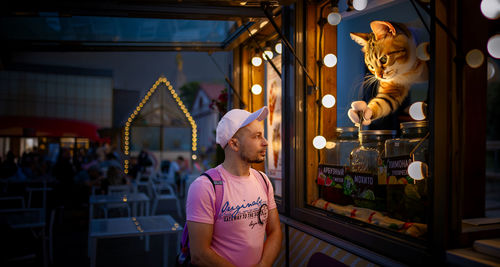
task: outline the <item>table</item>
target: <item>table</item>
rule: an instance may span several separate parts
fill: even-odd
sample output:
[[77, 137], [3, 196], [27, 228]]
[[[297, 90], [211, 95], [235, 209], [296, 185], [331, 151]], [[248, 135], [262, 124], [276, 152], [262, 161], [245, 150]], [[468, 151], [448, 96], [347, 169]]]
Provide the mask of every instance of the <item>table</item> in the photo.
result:
[[[161, 215], [157, 216], [130, 217], [124, 218], [96, 219], [92, 220], [89, 229], [89, 252], [91, 260], [91, 267], [96, 267], [97, 240], [101, 238], [110, 238], [131, 237], [140, 236], [163, 235], [163, 266], [168, 266], [168, 238], [173, 235], [176, 239], [175, 244], [179, 243], [181, 233], [183, 229], [170, 215]], [[178, 254], [179, 247], [177, 247], [177, 252]]]
[[118, 195], [91, 195], [89, 199], [89, 204], [90, 208], [89, 215], [89, 221], [93, 220], [94, 205], [110, 204], [115, 203], [133, 203], [133, 209], [132, 216], [137, 216], [137, 208], [136, 203], [142, 203], [142, 209], [141, 215], [149, 216], [150, 204], [150, 198], [143, 193], [128, 193], [130, 194]]

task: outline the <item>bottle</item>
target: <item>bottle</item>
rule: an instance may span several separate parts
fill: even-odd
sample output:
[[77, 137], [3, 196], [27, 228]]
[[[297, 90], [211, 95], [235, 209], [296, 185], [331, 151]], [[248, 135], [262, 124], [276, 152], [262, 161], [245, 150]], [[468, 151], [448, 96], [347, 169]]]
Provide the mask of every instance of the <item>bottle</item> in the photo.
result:
[[365, 130], [360, 132], [360, 146], [352, 150], [350, 157], [350, 174], [346, 176], [344, 184], [352, 183], [352, 189], [350, 190], [356, 206], [373, 209], [381, 211], [385, 211], [386, 205], [386, 191], [385, 186], [386, 182], [386, 172], [383, 163], [385, 141], [395, 137], [397, 131], [391, 130]]

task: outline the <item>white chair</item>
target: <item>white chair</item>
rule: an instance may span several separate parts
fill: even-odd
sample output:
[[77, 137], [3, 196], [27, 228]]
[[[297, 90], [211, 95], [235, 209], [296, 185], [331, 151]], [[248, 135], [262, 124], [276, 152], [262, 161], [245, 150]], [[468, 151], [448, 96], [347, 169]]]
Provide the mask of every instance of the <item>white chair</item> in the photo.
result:
[[[131, 185], [109, 185], [108, 188], [108, 195], [119, 195], [121, 196], [135, 192], [135, 187]], [[121, 209], [125, 208], [127, 211], [127, 216], [124, 217], [130, 217], [131, 215], [131, 211], [130, 206], [126, 203], [114, 203], [112, 204], [107, 204], [104, 208], [104, 214], [105, 218], [108, 218], [108, 213], [110, 209]]]
[[55, 208], [51, 211], [49, 223], [49, 233], [48, 237], [49, 241], [49, 260], [50, 264], [54, 264], [54, 245], [53, 247], [54, 239], [54, 232], [53, 230], [56, 218], [56, 217], [60, 217], [59, 220], [62, 220], [62, 213], [64, 209], [64, 206], [60, 206]]
[[151, 186], [151, 185], [154, 181], [155, 175], [154, 173], [141, 173], [143, 174], [138, 174], [135, 184], [137, 188], [138, 191], [142, 191], [141, 189], [145, 188], [145, 192], [148, 197], [151, 198], [153, 197], [153, 190]]
[[177, 211], [180, 218], [182, 218], [182, 214], [181, 209], [180, 202], [173, 188], [170, 184], [165, 182], [163, 182], [156, 184], [152, 183], [153, 190], [154, 194], [154, 198], [152, 210], [152, 215], [156, 215], [156, 211], [158, 207], [158, 205], [160, 201], [169, 200], [174, 200], [176, 203]]

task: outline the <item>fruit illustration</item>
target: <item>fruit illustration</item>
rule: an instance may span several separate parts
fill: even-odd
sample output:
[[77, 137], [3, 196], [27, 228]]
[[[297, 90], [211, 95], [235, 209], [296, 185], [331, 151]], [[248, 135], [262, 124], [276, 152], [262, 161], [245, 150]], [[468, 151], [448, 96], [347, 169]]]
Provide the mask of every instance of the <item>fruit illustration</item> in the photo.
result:
[[408, 184], [408, 182], [406, 178], [404, 177], [397, 180], [399, 181], [396, 183], [401, 184]]
[[389, 179], [389, 183], [387, 184], [397, 184], [398, 182], [396, 177], [394, 176], [390, 176]]
[[367, 190], [365, 191], [361, 194], [362, 199], [363, 198], [369, 200], [375, 200], [375, 196], [373, 191], [371, 190]]
[[333, 180], [329, 177], [328, 176], [325, 180], [325, 185], [327, 186], [331, 186], [333, 182]]
[[320, 173], [317, 180], [318, 185], [325, 185], [325, 181], [326, 177], [323, 173]]
[[337, 185], [336, 183], [334, 187], [340, 189], [342, 189], [342, 185], [337, 183]]
[[350, 196], [352, 193], [356, 191], [356, 186], [355, 186], [353, 178], [349, 175], [346, 175], [344, 179], [343, 193], [346, 195]]

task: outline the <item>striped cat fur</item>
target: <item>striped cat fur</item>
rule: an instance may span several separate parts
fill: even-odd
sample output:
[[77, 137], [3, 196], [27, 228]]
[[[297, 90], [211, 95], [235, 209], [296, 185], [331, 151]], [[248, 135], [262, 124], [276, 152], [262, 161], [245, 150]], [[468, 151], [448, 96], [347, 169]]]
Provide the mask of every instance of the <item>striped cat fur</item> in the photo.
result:
[[366, 66], [372, 74], [367, 77], [367, 82], [372, 83], [378, 81], [379, 84], [376, 96], [372, 99], [367, 104], [363, 101], [355, 101], [351, 104], [351, 108], [348, 113], [349, 118], [355, 123], [359, 123], [359, 114], [363, 114], [363, 124], [368, 125], [374, 120], [384, 117], [397, 110], [403, 101], [407, 96], [410, 88], [413, 83], [425, 81], [428, 79], [428, 71], [427, 64], [423, 61], [417, 58], [416, 51], [417, 44], [411, 31], [403, 24], [384, 21], [371, 21], [370, 26], [373, 33], [350, 33], [351, 38], [361, 46]]

